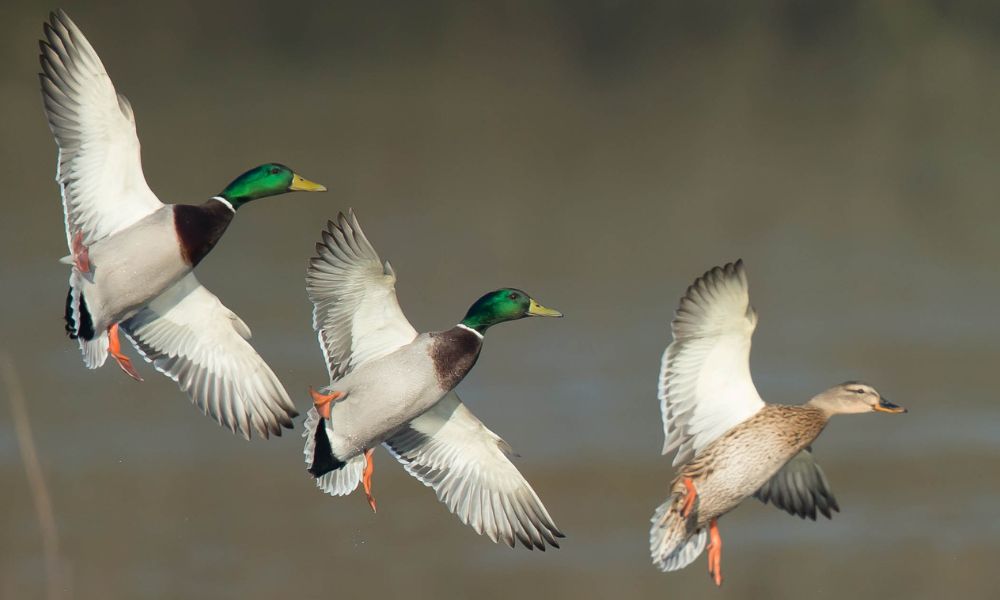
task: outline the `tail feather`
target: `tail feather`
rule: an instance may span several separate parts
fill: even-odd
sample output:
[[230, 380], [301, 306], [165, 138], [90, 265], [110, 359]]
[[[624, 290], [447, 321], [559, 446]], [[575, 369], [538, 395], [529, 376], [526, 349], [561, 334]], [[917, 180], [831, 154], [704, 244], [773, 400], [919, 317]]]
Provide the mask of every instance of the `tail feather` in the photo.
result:
[[89, 340], [95, 337], [94, 323], [83, 292], [82, 283], [83, 276], [74, 268], [70, 276], [64, 316], [66, 331], [71, 339], [83, 338]]
[[703, 529], [692, 530], [690, 525], [695, 520], [683, 518], [677, 508], [679, 503], [675, 497], [671, 497], [668, 501], [659, 506], [654, 514], [650, 531], [650, 552], [654, 564], [660, 571], [673, 571], [681, 569], [695, 560], [704, 550], [707, 540], [707, 532]]
[[107, 359], [109, 340], [106, 332], [100, 332], [99, 336], [95, 330], [92, 316], [87, 306], [87, 302], [81, 287], [80, 274], [74, 269], [70, 276], [64, 316], [66, 332], [71, 339], [76, 339], [79, 343], [84, 362], [87, 368], [94, 369], [101, 367]]
[[99, 336], [90, 340], [86, 340], [81, 337], [78, 340], [83, 355], [83, 359], [86, 367], [90, 369], [96, 369], [104, 365], [108, 355], [109, 339], [106, 331]]
[[316, 479], [317, 487], [326, 493], [333, 496], [346, 496], [353, 492], [361, 482], [365, 465], [365, 455], [359, 455], [350, 459], [338, 469], [326, 473]]
[[344, 462], [333, 454], [329, 439], [329, 429], [326, 421], [313, 406], [307, 414], [303, 436], [306, 440], [304, 452], [308, 472], [316, 478], [317, 487], [330, 495], [339, 496], [347, 495], [354, 491], [361, 482], [366, 459], [361, 454]]
[[67, 295], [64, 314], [65, 330], [68, 336], [72, 339], [78, 339], [77, 325], [78, 299], [74, 297], [74, 290], [71, 286], [68, 290]]

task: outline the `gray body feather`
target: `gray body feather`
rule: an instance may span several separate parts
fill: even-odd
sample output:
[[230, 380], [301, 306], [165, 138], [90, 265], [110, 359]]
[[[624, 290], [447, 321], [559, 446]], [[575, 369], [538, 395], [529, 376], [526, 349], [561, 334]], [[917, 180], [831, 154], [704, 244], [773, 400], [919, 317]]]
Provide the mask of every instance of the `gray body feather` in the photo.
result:
[[74, 287], [83, 294], [96, 331], [100, 333], [113, 324], [128, 319], [193, 269], [182, 259], [174, 222], [173, 206], [164, 207], [111, 236], [98, 241], [88, 248], [92, 272], [78, 275], [73, 281]]
[[333, 404], [327, 430], [333, 452], [338, 459], [345, 461], [385, 441], [410, 421], [430, 409], [450, 390], [442, 388], [436, 376], [431, 351], [434, 341], [430, 334], [422, 333], [410, 343], [381, 358], [363, 363], [342, 378], [330, 385], [326, 390], [344, 393], [344, 397]]

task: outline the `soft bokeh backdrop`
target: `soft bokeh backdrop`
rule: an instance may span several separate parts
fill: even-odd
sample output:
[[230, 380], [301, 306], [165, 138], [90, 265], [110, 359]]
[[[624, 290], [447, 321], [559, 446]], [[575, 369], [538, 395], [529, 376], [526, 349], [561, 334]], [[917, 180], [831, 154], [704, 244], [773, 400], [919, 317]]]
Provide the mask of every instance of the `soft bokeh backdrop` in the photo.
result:
[[[307, 386], [325, 382], [303, 286], [304, 266], [325, 219], [353, 206], [376, 247], [398, 270], [400, 303], [418, 329], [448, 328], [481, 292], [511, 284], [566, 312], [566, 319], [524, 321], [492, 330], [480, 363], [459, 389], [472, 409], [523, 456], [517, 462], [568, 536], [561, 550], [540, 553], [497, 546], [473, 534], [381, 451], [375, 465], [376, 516], [358, 495], [338, 500], [320, 495], [304, 471], [298, 433], [247, 444], [200, 415], [170, 381], [140, 363], [146, 383], [133, 382], [111, 365], [89, 373], [61, 325], [67, 269], [56, 260], [66, 252], [52, 143], [37, 94], [37, 41], [50, 4], [8, 0], [0, 13], [0, 179], [4, 193], [0, 223], [1, 346], [12, 358], [23, 382], [42, 465], [53, 497], [67, 599], [115, 598], [528, 597], [894, 598], [994, 597], [1000, 583], [1000, 413], [995, 396], [1000, 349], [999, 202], [1000, 9], [987, 2], [553, 2], [483, 3], [65, 2], [136, 112], [147, 179], [164, 202], [201, 202], [251, 165], [276, 159], [331, 188], [327, 195], [290, 195], [250, 205], [199, 269], [199, 277], [253, 328], [255, 345], [304, 409]], [[747, 261], [759, 323], [752, 364], [758, 388], [768, 401], [801, 402], [833, 383], [863, 377], [911, 413], [838, 418], [815, 446], [844, 510], [831, 521], [804, 522], [753, 501], [723, 519], [725, 586], [712, 591], [703, 559], [679, 573], [658, 574], [649, 563], [646, 526], [671, 477], [655, 394], [657, 368], [676, 300], [695, 276], [737, 256]], [[5, 396], [0, 396], [0, 598], [43, 598], [46, 578], [39, 530]]]

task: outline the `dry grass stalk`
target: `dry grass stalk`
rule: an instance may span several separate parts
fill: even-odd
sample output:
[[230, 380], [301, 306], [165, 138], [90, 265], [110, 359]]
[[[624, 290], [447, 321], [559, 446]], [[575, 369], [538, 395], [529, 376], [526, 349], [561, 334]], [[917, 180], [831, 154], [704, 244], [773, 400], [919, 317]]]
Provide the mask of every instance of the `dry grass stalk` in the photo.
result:
[[61, 600], [63, 591], [58, 531], [51, 499], [44, 477], [32, 433], [25, 398], [14, 363], [6, 352], [0, 352], [0, 369], [11, 407], [13, 421], [21, 455], [41, 531], [47, 571], [48, 595], [49, 600]]

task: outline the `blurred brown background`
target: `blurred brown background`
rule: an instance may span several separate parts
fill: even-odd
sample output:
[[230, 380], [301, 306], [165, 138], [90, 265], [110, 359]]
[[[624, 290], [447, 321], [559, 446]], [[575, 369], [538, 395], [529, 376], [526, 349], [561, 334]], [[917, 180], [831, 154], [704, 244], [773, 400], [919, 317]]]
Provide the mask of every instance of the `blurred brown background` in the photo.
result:
[[[325, 219], [353, 205], [376, 248], [398, 270], [400, 302], [418, 330], [450, 327], [481, 292], [516, 285], [568, 315], [561, 321], [524, 321], [492, 330], [481, 362], [459, 389], [472, 409], [523, 456], [517, 463], [568, 536], [562, 549], [542, 554], [496, 546], [468, 530], [382, 451], [376, 457], [377, 516], [358, 495], [335, 500], [318, 493], [303, 468], [299, 433], [247, 444], [200, 415], [172, 383], [142, 363], [143, 385], [110, 366], [88, 373], [61, 325], [67, 270], [53, 146], [37, 91], [37, 41], [50, 4], [8, 0], [0, 11], [0, 45], [8, 66], [0, 72], [0, 163], [4, 212], [0, 221], [1, 343], [20, 373], [58, 524], [67, 598], [309, 598], [357, 596], [520, 598], [885, 598], [996, 597], [1000, 540], [1000, 414], [995, 395], [1000, 347], [997, 217], [1000, 62], [1000, 7], [988, 2], [763, 3], [525, 2], [519, 3], [67, 2], [64, 6], [96, 47], [119, 90], [133, 101], [149, 184], [166, 202], [200, 202], [250, 166], [275, 159], [330, 187], [329, 194], [280, 196], [245, 209], [198, 276], [252, 327], [257, 347], [304, 409], [307, 386], [325, 382], [303, 286], [304, 265]], [[671, 478], [655, 393], [655, 377], [675, 302], [694, 276], [739, 256], [749, 264], [753, 303], [761, 315], [753, 359], [754, 377], [765, 400], [800, 403], [833, 383], [861, 377], [912, 411], [904, 417], [839, 417], [815, 446], [844, 511], [831, 521], [804, 522], [752, 500], [723, 520], [725, 586], [712, 590], [703, 558], [682, 572], [660, 575], [647, 558], [648, 520]], [[0, 598], [43, 598], [46, 577], [39, 531], [6, 400], [0, 395]]]

